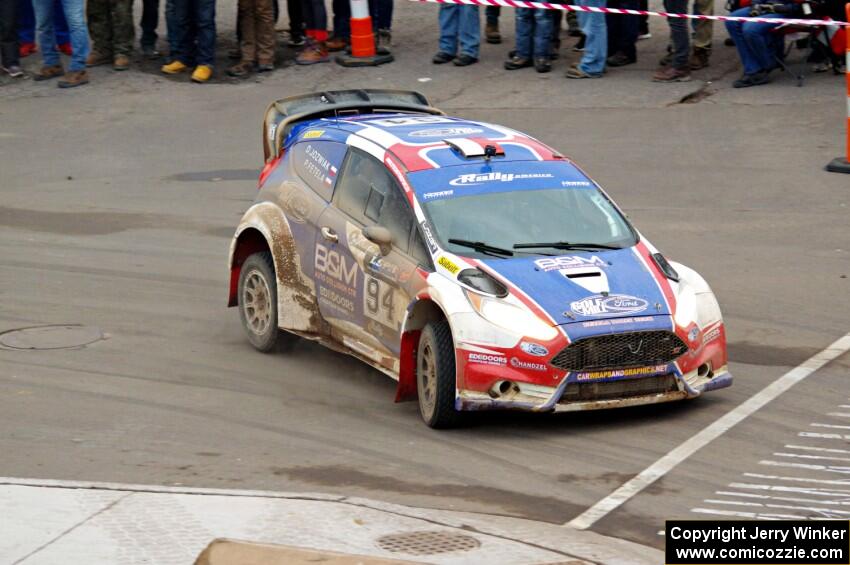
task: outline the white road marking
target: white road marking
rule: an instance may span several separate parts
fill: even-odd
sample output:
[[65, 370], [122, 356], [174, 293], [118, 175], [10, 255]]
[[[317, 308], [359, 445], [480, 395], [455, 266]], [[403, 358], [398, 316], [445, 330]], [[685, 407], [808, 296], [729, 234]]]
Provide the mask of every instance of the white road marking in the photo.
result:
[[820, 460], [824, 460], [843, 461], [850, 462], [850, 458], [846, 458], [829, 456], [813, 455], [777, 452], [772, 455], [780, 457], [797, 458], [803, 459]]
[[729, 483], [731, 488], [785, 492], [807, 494], [817, 496], [827, 496], [844, 497], [850, 494], [850, 490], [832, 489], [826, 489], [814, 487], [789, 487], [778, 485], [769, 485], [745, 483]]
[[743, 473], [744, 476], [754, 478], [769, 480], [776, 480], [792, 482], [799, 482], [823, 484], [843, 486], [850, 486], [850, 480], [844, 479], [816, 479], [805, 477], [793, 477], [769, 475], [754, 473]]
[[837, 407], [841, 408], [845, 408], [850, 409], [850, 405], [840, 405]]
[[850, 418], [850, 413], [832, 412], [831, 412], [827, 414], [828, 416], [846, 418]]
[[768, 460], [763, 460], [758, 463], [762, 465], [784, 467], [804, 469], [846, 474], [850, 474], [850, 467], [838, 466], [830, 466], [810, 464], [772, 461]]
[[774, 500], [790, 502], [800, 502], [807, 503], [843, 506], [850, 506], [850, 501], [832, 500], [821, 500], [805, 498], [774, 496], [752, 493], [745, 493], [730, 491], [718, 491], [714, 494], [725, 496], [769, 500]]
[[757, 411], [823, 366], [850, 350], [850, 332], [820, 352], [780, 377], [775, 381], [703, 429], [662, 457], [607, 496], [570, 521], [565, 525], [579, 529], [586, 529], [636, 495], [702, 448]]
[[826, 448], [810, 446], [788, 445], [783, 446], [788, 449], [793, 449], [809, 451], [826, 452], [833, 453], [850, 454], [850, 450], [841, 449], [835, 448]]
[[802, 519], [805, 520], [810, 518], [805, 516], [785, 514], [766, 514], [713, 509], [699, 508], [693, 508], [690, 512], [705, 514], [740, 517], [745, 518], [764, 520], [798, 519]]
[[850, 425], [837, 425], [831, 424], [815, 423], [811, 423], [810, 426], [813, 427], [825, 428], [838, 429], [850, 429]]
[[752, 502], [734, 501], [718, 499], [706, 499], [705, 502], [710, 503], [736, 506], [755, 507], [794, 510], [800, 510], [819, 513], [823, 515], [846, 515], [850, 516], [850, 511], [838, 510], [829, 508], [811, 507], [805, 507], [792, 505], [774, 504], [768, 504]]
[[831, 439], [850, 440], [850, 434], [845, 435], [841, 434], [833, 433], [826, 433], [804, 432], [799, 432], [798, 435], [800, 437], [807, 437], [814, 438]]

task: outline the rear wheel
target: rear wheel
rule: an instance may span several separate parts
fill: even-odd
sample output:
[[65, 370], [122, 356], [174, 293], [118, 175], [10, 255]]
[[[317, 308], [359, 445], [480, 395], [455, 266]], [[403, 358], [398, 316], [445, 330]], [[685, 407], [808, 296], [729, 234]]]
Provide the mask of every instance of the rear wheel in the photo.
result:
[[290, 347], [297, 340], [297, 336], [283, 332], [278, 328], [277, 294], [276, 279], [272, 257], [267, 251], [250, 255], [244, 262], [240, 271], [238, 290], [240, 319], [249, 341], [258, 351], [269, 352], [277, 349]]
[[448, 321], [430, 322], [422, 331], [417, 354], [417, 388], [420, 413], [428, 426], [434, 428], [448, 428], [456, 426], [460, 419], [460, 413], [455, 409], [456, 389], [456, 370], [455, 355], [452, 337]]

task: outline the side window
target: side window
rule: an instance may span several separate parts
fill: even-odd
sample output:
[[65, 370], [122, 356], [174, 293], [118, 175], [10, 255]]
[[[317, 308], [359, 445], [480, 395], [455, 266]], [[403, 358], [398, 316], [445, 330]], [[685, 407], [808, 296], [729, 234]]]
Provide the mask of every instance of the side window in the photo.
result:
[[344, 157], [346, 148], [345, 144], [333, 141], [311, 140], [296, 143], [291, 150], [290, 159], [297, 174], [309, 187], [327, 201], [330, 201], [338, 175], [339, 168]]
[[409, 255], [421, 266], [431, 266], [431, 257], [427, 249], [417, 226], [414, 224], [411, 229], [409, 249]]
[[394, 246], [406, 253], [408, 252], [410, 231], [414, 223], [413, 214], [400, 189], [382, 163], [357, 149], [351, 149], [343, 167], [334, 197], [334, 202], [339, 210], [364, 225], [380, 225], [386, 227], [393, 235]]

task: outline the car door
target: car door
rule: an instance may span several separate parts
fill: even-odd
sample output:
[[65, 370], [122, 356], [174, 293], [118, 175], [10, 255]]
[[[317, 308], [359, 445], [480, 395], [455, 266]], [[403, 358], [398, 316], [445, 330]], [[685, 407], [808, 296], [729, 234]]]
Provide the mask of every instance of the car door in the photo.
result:
[[[411, 299], [409, 284], [418, 264], [429, 259], [416, 229], [413, 212], [403, 192], [382, 163], [365, 152], [351, 148], [340, 173], [332, 203], [321, 215], [315, 253], [315, 275], [321, 314], [336, 331], [336, 338], [350, 348], [392, 370], [397, 370], [401, 326], [407, 306]], [[376, 225], [386, 227], [394, 238], [388, 253], [382, 255], [378, 246], [365, 238], [363, 228]]]

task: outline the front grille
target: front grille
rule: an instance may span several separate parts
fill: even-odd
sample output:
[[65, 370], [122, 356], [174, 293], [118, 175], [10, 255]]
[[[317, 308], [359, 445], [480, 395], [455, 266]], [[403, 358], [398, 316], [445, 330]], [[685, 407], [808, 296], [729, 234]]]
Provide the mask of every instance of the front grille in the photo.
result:
[[666, 364], [678, 357], [687, 351], [687, 345], [671, 331], [645, 331], [603, 335], [579, 340], [566, 347], [550, 361], [551, 365], [563, 370], [574, 371], [586, 371], [598, 369], [614, 369]]
[[599, 382], [578, 382], [568, 384], [559, 401], [562, 404], [574, 402], [606, 400], [639, 397], [678, 391], [675, 376], [671, 374], [657, 376], [626, 379], [617, 381]]

